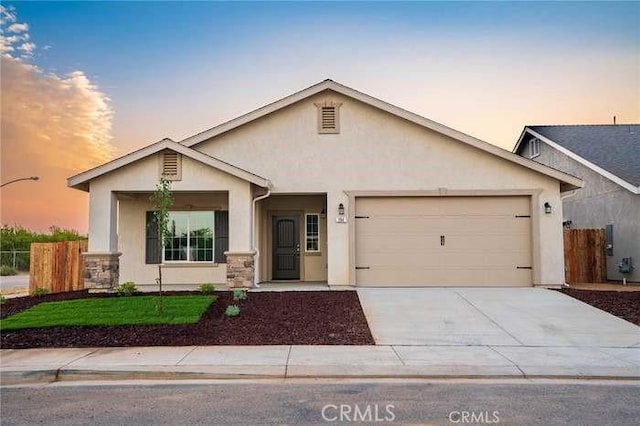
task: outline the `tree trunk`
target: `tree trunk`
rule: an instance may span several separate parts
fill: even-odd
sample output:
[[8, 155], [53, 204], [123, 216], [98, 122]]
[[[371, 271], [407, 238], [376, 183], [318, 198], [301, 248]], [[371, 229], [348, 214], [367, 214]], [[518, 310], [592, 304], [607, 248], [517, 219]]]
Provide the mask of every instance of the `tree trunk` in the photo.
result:
[[159, 296], [157, 306], [158, 313], [163, 316], [163, 312], [162, 287], [162, 264], [158, 264], [158, 274], [159, 280], [158, 278], [159, 290]]

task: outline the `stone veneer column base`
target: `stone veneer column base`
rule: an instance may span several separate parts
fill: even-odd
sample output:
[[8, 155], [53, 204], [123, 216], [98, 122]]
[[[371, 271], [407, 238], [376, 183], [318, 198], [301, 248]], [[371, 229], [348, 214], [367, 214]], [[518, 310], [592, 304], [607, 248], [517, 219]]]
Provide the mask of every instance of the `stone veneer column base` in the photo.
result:
[[122, 253], [98, 252], [86, 252], [82, 254], [84, 261], [84, 289], [111, 290], [119, 285], [119, 258]]
[[227, 267], [227, 285], [231, 288], [245, 288], [253, 286], [254, 274], [254, 260], [255, 252], [225, 252]]

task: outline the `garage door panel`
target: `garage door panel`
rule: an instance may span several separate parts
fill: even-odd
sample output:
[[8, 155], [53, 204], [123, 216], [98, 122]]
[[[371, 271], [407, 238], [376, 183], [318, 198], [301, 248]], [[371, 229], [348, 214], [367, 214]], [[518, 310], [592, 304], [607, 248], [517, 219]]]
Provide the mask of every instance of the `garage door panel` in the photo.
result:
[[356, 281], [358, 285], [455, 286], [479, 285], [522, 286], [531, 285], [531, 270], [526, 268], [531, 266], [531, 233], [530, 202], [528, 197], [392, 197], [386, 198], [364, 198], [356, 200], [356, 215], [363, 218], [356, 219], [356, 266], [369, 268], [356, 270]]
[[382, 251], [378, 252], [373, 252], [368, 254], [365, 259], [366, 265], [372, 268], [386, 268], [391, 269], [399, 267], [413, 267], [438, 268], [447, 261], [447, 256], [442, 253], [433, 252], [426, 255], [422, 253], [414, 252], [406, 252], [399, 256], [395, 253], [391, 251]]
[[528, 224], [527, 218], [516, 219], [515, 214], [499, 216], [453, 216], [449, 215], [437, 216], [421, 216], [411, 215], [403, 216], [399, 215], [392, 217], [372, 214], [365, 218], [356, 219], [361, 235], [372, 234], [378, 235], [385, 234], [421, 234], [426, 233], [439, 234], [443, 231], [452, 232], [463, 229], [471, 233], [502, 232], [506, 230], [514, 230], [521, 229]]
[[[419, 234], [430, 233], [434, 234], [441, 231], [443, 225], [440, 218], [433, 216], [406, 217], [400, 216], [392, 217], [375, 215], [365, 219], [357, 219], [357, 223], [360, 228], [359, 232], [363, 234], [383, 235], [386, 234], [392, 235], [399, 234]], [[444, 225], [455, 229], [455, 223]]]
[[[476, 215], [483, 216], [516, 214], [521, 215], [530, 215], [530, 203], [528, 197], [388, 197], [384, 198], [378, 197], [357, 199], [357, 216], [366, 216], [373, 213], [384, 216], [395, 216], [404, 217], [412, 215], [447, 215], [453, 212], [459, 215]], [[510, 198], [508, 203], [492, 202], [499, 198]], [[439, 201], [434, 204], [434, 200]]]
[[500, 250], [501, 252], [523, 250], [529, 252], [529, 242], [527, 241], [528, 233], [515, 233], [510, 235], [471, 235], [467, 236], [461, 235], [446, 235], [446, 246], [442, 249], [453, 250], [461, 250], [465, 249], [472, 250]]
[[392, 269], [402, 267], [438, 269], [442, 268], [489, 269], [496, 267], [505, 268], [530, 267], [529, 252], [517, 252], [506, 256], [501, 252], [480, 251], [478, 252], [456, 252], [448, 254], [434, 252], [426, 255], [422, 253], [414, 252], [407, 252], [400, 256], [394, 256], [397, 254], [390, 251], [383, 251], [379, 252], [371, 253], [366, 257], [366, 266], [363, 261], [360, 264], [371, 269], [382, 268]]
[[[447, 270], [431, 268], [420, 268], [416, 267], [399, 270], [392, 268], [386, 268], [366, 270], [356, 270], [356, 276], [357, 282], [367, 282], [366, 286], [383, 287], [423, 287], [427, 286], [442, 287], [452, 286], [453, 281], [457, 287], [480, 286], [513, 287], [515, 282], [531, 282], [531, 270], [519, 270], [487, 269]], [[474, 278], [472, 282], [468, 280], [469, 272], [473, 272]], [[419, 278], [430, 276], [430, 280], [426, 283]]]
[[440, 248], [440, 237], [434, 235], [433, 238], [425, 238], [421, 236], [413, 234], [406, 234], [401, 237], [398, 235], [393, 238], [380, 238], [374, 235], [364, 236], [360, 238], [361, 246], [361, 250], [357, 253], [360, 255], [365, 253], [376, 252], [383, 250], [389, 252], [397, 251], [408, 252], [418, 250], [434, 250]]
[[443, 261], [443, 266], [459, 266], [463, 268], [490, 269], [497, 267], [504, 269], [530, 266], [530, 257], [528, 252], [513, 253], [506, 257], [503, 252], [486, 252], [470, 253], [461, 253], [457, 256], [447, 256]]

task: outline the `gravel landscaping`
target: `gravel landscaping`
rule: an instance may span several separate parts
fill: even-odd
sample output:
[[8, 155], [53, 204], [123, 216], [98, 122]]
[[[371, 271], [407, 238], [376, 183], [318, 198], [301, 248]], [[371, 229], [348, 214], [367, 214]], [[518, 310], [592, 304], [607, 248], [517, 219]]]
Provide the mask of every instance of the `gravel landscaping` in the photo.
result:
[[[210, 306], [197, 323], [185, 325], [61, 327], [37, 328], [2, 332], [0, 339], [2, 348], [71, 347], [163, 346], [202, 345], [374, 345], [372, 337], [355, 291], [319, 291], [315, 292], [263, 292], [249, 293], [248, 299], [242, 302], [240, 316], [232, 318], [223, 317], [226, 307], [233, 303], [231, 292], [215, 292], [219, 299]], [[99, 297], [118, 297], [105, 294], [89, 294], [85, 291], [32, 296], [9, 299], [0, 308], [0, 318], [23, 311], [41, 302], [49, 301]], [[164, 292], [165, 295], [201, 294], [196, 292]]]
[[[36, 328], [1, 332], [0, 343], [1, 348], [72, 347], [163, 346], [199, 345], [373, 345], [374, 342], [355, 291], [319, 291], [315, 292], [263, 292], [249, 293], [248, 299], [240, 303], [241, 311], [239, 317], [227, 318], [223, 314], [227, 306], [233, 303], [231, 292], [215, 292], [218, 298], [195, 324], [181, 325], [95, 326]], [[640, 291], [629, 292], [562, 289], [561, 292], [640, 326]], [[118, 297], [111, 294], [89, 294], [86, 290], [40, 296], [28, 296], [9, 299], [0, 306], [0, 318], [5, 318], [43, 302], [91, 298]], [[195, 295], [199, 292], [165, 292], [164, 295]]]
[[640, 326], [640, 291], [629, 292], [615, 291], [581, 290], [577, 289], [560, 289], [561, 292], [588, 304], [602, 310]]

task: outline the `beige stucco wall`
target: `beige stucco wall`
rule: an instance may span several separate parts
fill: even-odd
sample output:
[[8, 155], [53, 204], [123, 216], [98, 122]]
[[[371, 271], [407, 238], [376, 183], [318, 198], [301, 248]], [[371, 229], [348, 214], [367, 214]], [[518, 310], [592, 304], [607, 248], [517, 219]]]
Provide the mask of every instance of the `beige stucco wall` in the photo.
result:
[[[119, 230], [118, 235], [119, 251], [123, 253], [120, 259], [120, 282], [134, 281], [138, 286], [145, 285], [155, 286], [155, 280], [158, 275], [158, 264], [145, 264], [146, 222], [146, 212], [154, 209], [149, 199], [150, 193], [129, 193], [119, 195]], [[212, 283], [220, 285], [226, 283], [226, 264], [213, 264], [209, 263], [195, 264], [167, 263], [163, 268], [163, 283], [170, 285], [176, 284], [196, 286], [203, 283]], [[227, 194], [223, 192], [216, 193], [175, 193], [172, 210], [196, 211], [228, 210]]]
[[[331, 92], [317, 95], [251, 123], [199, 144], [194, 148], [271, 180], [274, 194], [327, 193], [327, 281], [336, 285], [352, 283], [352, 235], [350, 228], [353, 222], [349, 195], [362, 191], [421, 191], [433, 195], [440, 188], [468, 193], [490, 190], [494, 196], [502, 191], [532, 194], [532, 208], [533, 238], [540, 247], [535, 253], [534, 284], [558, 285], [564, 281], [561, 222], [562, 214], [558, 181], [376, 109], [344, 96]], [[342, 103], [340, 110], [341, 134], [317, 134], [317, 103], [327, 98]], [[338, 203], [344, 203], [350, 221], [345, 224], [335, 222]], [[553, 214], [541, 214], [545, 201], [553, 205]]]
[[[140, 285], [153, 285], [157, 276], [157, 265], [145, 265], [145, 212], [152, 209], [148, 197], [158, 183], [160, 155], [157, 154], [95, 179], [90, 183], [90, 223], [89, 252], [121, 252], [120, 263], [120, 282], [133, 281]], [[229, 251], [251, 251], [251, 242], [252, 189], [250, 183], [187, 157], [182, 157], [182, 180], [173, 182], [172, 187], [175, 198], [174, 210], [229, 210]], [[226, 265], [175, 265], [166, 267], [163, 282], [185, 284], [226, 283]]]

